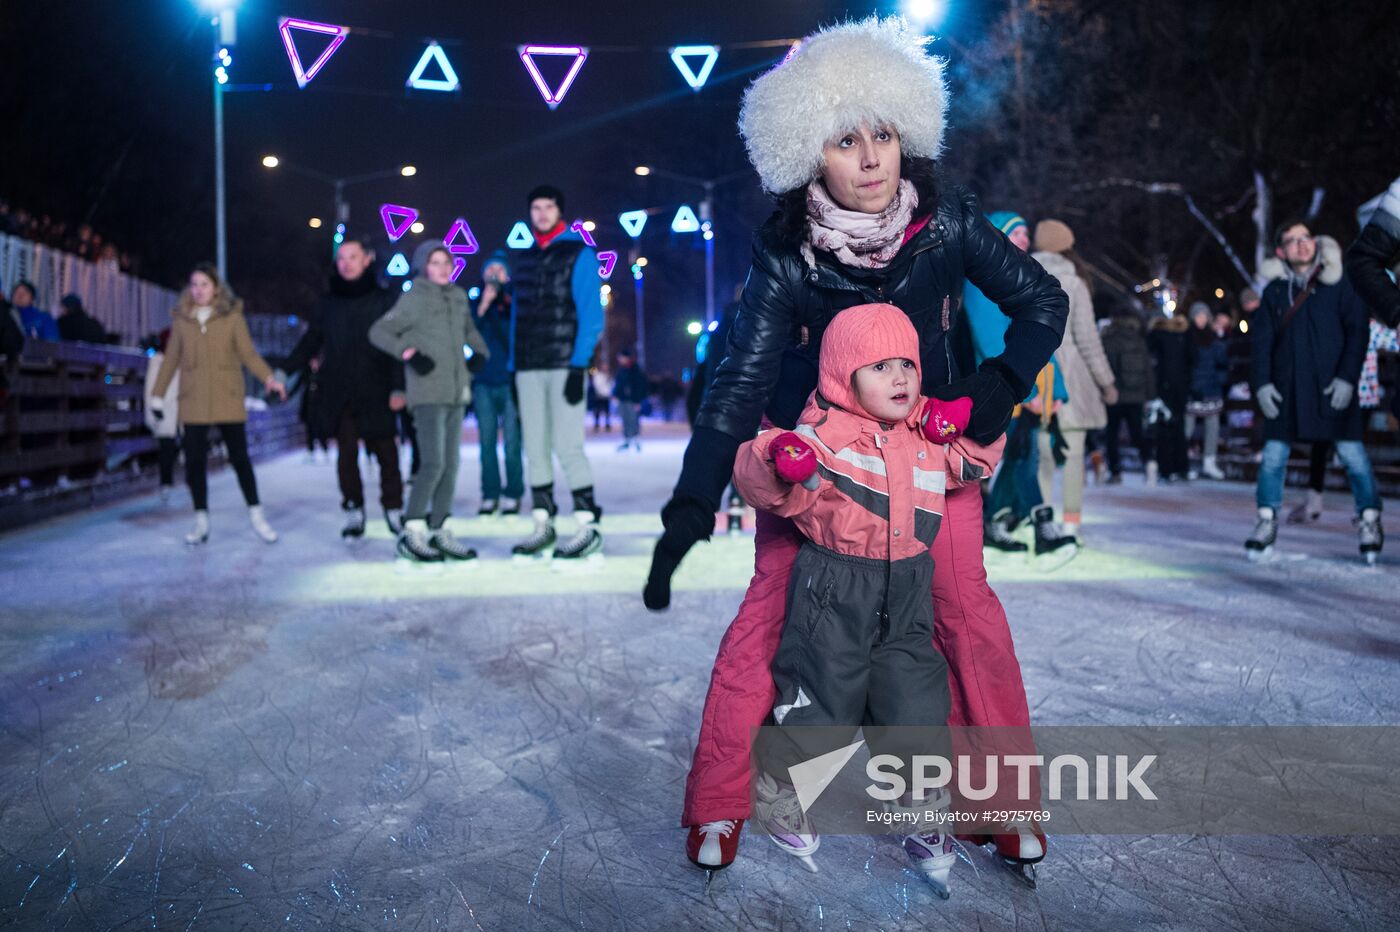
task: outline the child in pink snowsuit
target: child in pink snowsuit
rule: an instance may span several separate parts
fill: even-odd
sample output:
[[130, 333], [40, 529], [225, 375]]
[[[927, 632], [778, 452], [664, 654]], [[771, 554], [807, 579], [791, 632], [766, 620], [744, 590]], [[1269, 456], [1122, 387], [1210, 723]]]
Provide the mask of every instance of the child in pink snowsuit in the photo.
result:
[[[793, 432], [771, 429], [741, 447], [733, 474], [736, 486], [753, 506], [792, 519], [805, 538], [790, 578], [786, 621], [772, 668], [776, 697], [771, 717], [777, 725], [867, 726], [872, 750], [908, 756], [923, 750], [882, 739], [878, 726], [946, 725], [950, 706], [947, 665], [933, 645], [932, 546], [942, 520], [946, 489], [979, 481], [993, 469], [1004, 440], [985, 448], [961, 437], [971, 406], [967, 398], [947, 402], [920, 398], [919, 338], [907, 315], [889, 304], [854, 306], [836, 316], [822, 340], [818, 388]], [[756, 813], [777, 845], [806, 860], [820, 843], [786, 782], [789, 767], [815, 755], [798, 737], [760, 742]], [[905, 848], [943, 894], [954, 857], [950, 840], [935, 830], [906, 837]]]

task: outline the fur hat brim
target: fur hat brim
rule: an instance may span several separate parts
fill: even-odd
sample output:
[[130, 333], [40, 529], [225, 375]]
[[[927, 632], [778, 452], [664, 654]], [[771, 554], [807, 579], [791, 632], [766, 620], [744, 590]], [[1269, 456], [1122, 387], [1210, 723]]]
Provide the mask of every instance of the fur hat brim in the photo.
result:
[[803, 40], [792, 57], [755, 80], [745, 93], [738, 124], [751, 161], [765, 190], [779, 195], [805, 186], [821, 172], [825, 144], [864, 125], [893, 127], [899, 136], [903, 155], [936, 159], [942, 150], [947, 100], [943, 60], [928, 53], [929, 37], [910, 29], [902, 19], [872, 17], [824, 29]]

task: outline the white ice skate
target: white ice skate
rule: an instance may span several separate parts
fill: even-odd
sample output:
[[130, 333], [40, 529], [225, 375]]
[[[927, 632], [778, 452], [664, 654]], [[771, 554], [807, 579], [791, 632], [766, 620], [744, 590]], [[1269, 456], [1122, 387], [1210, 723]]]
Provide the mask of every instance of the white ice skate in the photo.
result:
[[902, 836], [902, 846], [914, 866], [925, 878], [939, 897], [946, 900], [951, 896], [950, 875], [957, 858], [953, 836], [943, 831], [938, 815], [948, 809], [949, 797], [946, 791], [940, 790], [936, 795], [923, 802], [914, 802], [906, 798], [887, 804], [888, 810], [896, 815], [896, 824], [916, 826], [915, 832]]
[[1268, 507], [1258, 507], [1258, 520], [1254, 529], [1245, 543], [1248, 559], [1252, 562], [1260, 562], [1269, 559], [1272, 555], [1278, 528], [1278, 519], [1275, 509]]
[[1357, 519], [1357, 524], [1359, 536], [1359, 548], [1362, 559], [1369, 566], [1374, 566], [1377, 562], [1383, 547], [1384, 538], [1380, 510], [1376, 508], [1368, 508], [1363, 510]]
[[820, 848], [820, 838], [813, 829], [792, 786], [777, 780], [765, 773], [760, 773], [756, 781], [756, 798], [753, 812], [754, 820], [780, 849], [798, 858], [804, 867], [812, 873], [819, 871], [811, 856]]

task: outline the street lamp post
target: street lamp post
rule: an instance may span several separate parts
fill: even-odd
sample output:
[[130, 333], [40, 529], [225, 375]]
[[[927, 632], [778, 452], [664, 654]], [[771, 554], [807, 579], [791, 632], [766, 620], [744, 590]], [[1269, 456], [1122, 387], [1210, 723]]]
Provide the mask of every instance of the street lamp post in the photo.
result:
[[645, 259], [640, 256], [638, 247], [634, 247], [630, 253], [632, 274], [634, 279], [636, 347], [638, 366], [646, 372], [645, 346], [644, 297]]
[[334, 190], [334, 214], [337, 224], [348, 224], [350, 212], [348, 201], [345, 196], [345, 189], [350, 186], [384, 179], [396, 176], [415, 177], [418, 169], [413, 165], [409, 164], [386, 170], [345, 177], [336, 177], [289, 164], [275, 155], [263, 156], [262, 163], [268, 169], [284, 168], [293, 173], [330, 185]]
[[213, 48], [211, 73], [213, 97], [214, 144], [215, 166], [216, 250], [216, 265], [221, 278], [227, 280], [227, 226], [223, 100], [224, 86], [228, 81], [228, 69], [233, 61], [229, 50], [236, 44], [236, 18], [234, 8], [238, 0], [202, 0], [202, 6], [211, 13]]
[[637, 166], [633, 173], [639, 176], [654, 175], [698, 186], [705, 192], [698, 208], [702, 234], [705, 240], [706, 262], [706, 325], [715, 320], [714, 230], [714, 191], [716, 187], [749, 175], [748, 169], [712, 179], [704, 179], [672, 172], [652, 166]]

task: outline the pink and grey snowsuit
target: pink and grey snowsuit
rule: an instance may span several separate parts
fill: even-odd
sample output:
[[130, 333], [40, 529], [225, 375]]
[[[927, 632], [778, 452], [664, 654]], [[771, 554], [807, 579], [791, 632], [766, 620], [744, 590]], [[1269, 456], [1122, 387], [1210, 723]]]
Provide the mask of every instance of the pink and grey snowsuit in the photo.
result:
[[[748, 501], [770, 514], [791, 518], [804, 538], [790, 577], [785, 625], [771, 669], [776, 693], [772, 719], [780, 725], [906, 725], [944, 725], [950, 710], [947, 666], [933, 643], [934, 611], [929, 595], [935, 564], [929, 553], [943, 520], [946, 490], [977, 481], [991, 471], [1003, 441], [985, 448], [960, 437], [947, 444], [926, 440], [921, 428], [922, 398], [903, 421], [889, 425], [873, 419], [861, 408], [851, 384], [855, 369], [889, 358], [909, 358], [918, 367], [918, 336], [905, 314], [890, 305], [869, 305], [842, 311], [829, 327], [822, 344], [820, 382], [795, 431], [815, 452], [816, 472], [807, 483], [788, 483], [775, 473], [771, 446], [787, 432], [772, 429], [741, 447], [735, 467], [735, 483]], [[825, 751], [791, 733], [761, 743], [758, 753], [765, 769], [785, 780], [788, 766]], [[880, 741], [879, 730], [869, 733], [873, 745], [883, 743], [888, 752], [907, 755], [923, 749]], [[920, 381], [916, 373], [909, 383], [915, 396]]]

